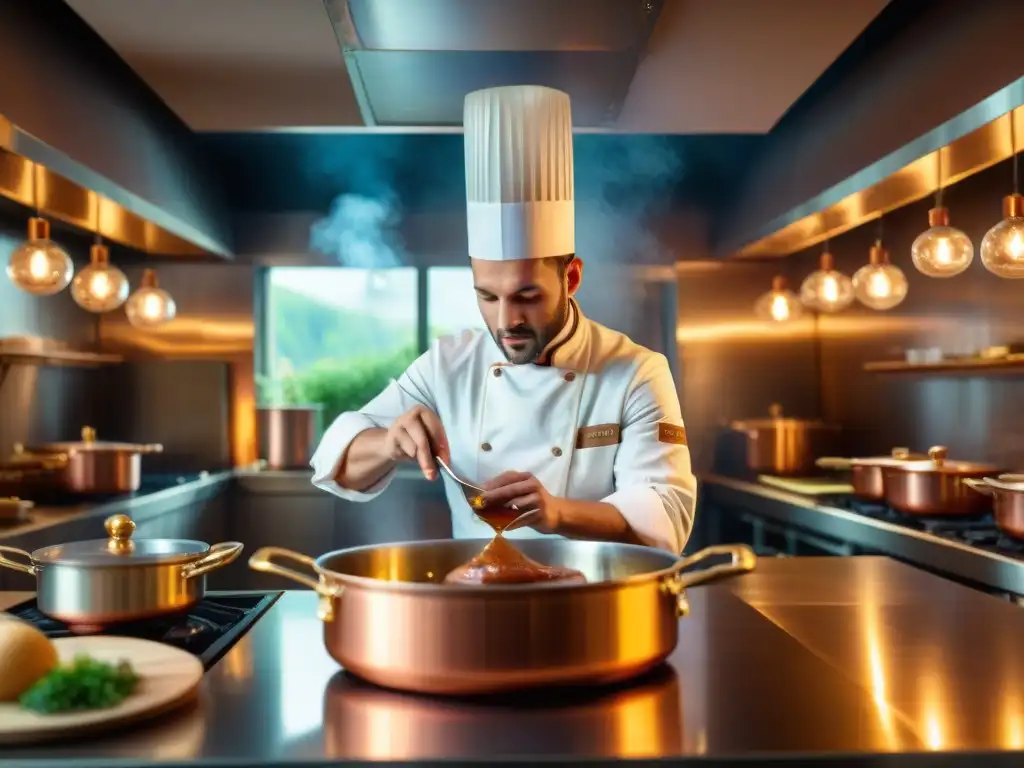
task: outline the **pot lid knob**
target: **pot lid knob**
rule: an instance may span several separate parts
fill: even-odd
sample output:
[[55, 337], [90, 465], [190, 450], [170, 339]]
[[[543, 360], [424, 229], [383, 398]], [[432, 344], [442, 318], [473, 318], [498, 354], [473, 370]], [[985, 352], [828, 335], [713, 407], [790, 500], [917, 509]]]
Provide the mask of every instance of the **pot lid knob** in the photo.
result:
[[94, 443], [96, 440], [96, 430], [92, 427], [86, 426], [81, 429], [81, 437], [83, 442], [88, 443]]
[[929, 459], [937, 466], [940, 467], [945, 463], [948, 455], [948, 448], [944, 446], [935, 446], [929, 449], [928, 454]]
[[115, 553], [130, 553], [134, 548], [134, 544], [130, 539], [136, 528], [136, 524], [130, 517], [124, 514], [117, 514], [107, 518], [104, 525], [110, 539], [107, 545], [108, 550]]

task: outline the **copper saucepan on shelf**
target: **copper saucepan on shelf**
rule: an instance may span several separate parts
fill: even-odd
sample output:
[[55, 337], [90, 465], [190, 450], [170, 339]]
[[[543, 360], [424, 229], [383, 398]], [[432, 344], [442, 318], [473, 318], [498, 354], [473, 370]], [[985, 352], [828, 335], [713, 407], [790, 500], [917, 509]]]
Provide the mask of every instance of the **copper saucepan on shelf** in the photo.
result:
[[[559, 582], [510, 585], [450, 586], [441, 582], [449, 572], [480, 553], [489, 540], [462, 539], [358, 547], [329, 553], [315, 558], [274, 547], [260, 548], [248, 561], [253, 570], [284, 576], [315, 590], [320, 597], [318, 615], [323, 623], [326, 651], [350, 673], [387, 688], [437, 694], [479, 694], [549, 686], [603, 684], [633, 679], [663, 662], [677, 645], [679, 619], [689, 611], [685, 591], [689, 586], [751, 571], [757, 561], [752, 549], [743, 545], [712, 546], [682, 560], [661, 550], [637, 545], [562, 539], [527, 539], [516, 541], [516, 548], [538, 563], [575, 568], [586, 575], [587, 584]], [[700, 571], [682, 572], [713, 557], [728, 557], [732, 560]], [[311, 571], [309, 576], [274, 562], [287, 559]]]
[[1024, 476], [1005, 474], [996, 478], [986, 477], [981, 480], [970, 478], [963, 481], [978, 493], [991, 497], [995, 524], [1000, 531], [1017, 540], [1024, 540]]
[[979, 479], [999, 474], [1000, 469], [990, 464], [948, 460], [948, 448], [937, 445], [928, 451], [928, 459], [921, 461], [905, 461], [883, 466], [885, 499], [892, 508], [905, 514], [929, 517], [970, 517], [983, 515], [990, 511], [992, 501], [987, 496], [977, 493], [964, 481], [968, 479]]
[[97, 441], [94, 428], [83, 427], [80, 442], [52, 443], [29, 447], [16, 445], [10, 462], [0, 473], [0, 479], [6, 484], [21, 484], [55, 490], [74, 495], [105, 495], [131, 493], [138, 490], [141, 482], [141, 455], [163, 452], [160, 444], [139, 444]]
[[868, 500], [880, 501], [885, 499], [884, 468], [902, 462], [928, 459], [926, 455], [911, 453], [908, 448], [893, 448], [889, 456], [847, 459], [843, 458], [823, 457], [816, 460], [816, 464], [819, 468], [842, 471], [849, 471], [851, 484], [857, 497]]

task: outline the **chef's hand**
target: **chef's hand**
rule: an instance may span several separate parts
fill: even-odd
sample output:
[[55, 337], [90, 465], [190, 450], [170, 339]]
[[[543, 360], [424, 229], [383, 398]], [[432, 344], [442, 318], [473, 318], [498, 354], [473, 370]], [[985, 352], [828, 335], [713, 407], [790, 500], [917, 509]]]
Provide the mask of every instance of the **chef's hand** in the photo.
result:
[[484, 491], [483, 498], [485, 506], [514, 505], [521, 512], [534, 511], [538, 513], [536, 521], [529, 526], [543, 533], [555, 533], [559, 519], [559, 499], [549, 494], [539, 480], [531, 474], [522, 472], [508, 471], [483, 484]]
[[446, 464], [450, 462], [448, 443], [439, 416], [420, 404], [411, 408], [396, 419], [387, 430], [383, 449], [386, 457], [394, 461], [412, 461], [417, 463], [428, 480], [432, 480], [436, 477], [438, 469], [434, 456], [439, 456]]

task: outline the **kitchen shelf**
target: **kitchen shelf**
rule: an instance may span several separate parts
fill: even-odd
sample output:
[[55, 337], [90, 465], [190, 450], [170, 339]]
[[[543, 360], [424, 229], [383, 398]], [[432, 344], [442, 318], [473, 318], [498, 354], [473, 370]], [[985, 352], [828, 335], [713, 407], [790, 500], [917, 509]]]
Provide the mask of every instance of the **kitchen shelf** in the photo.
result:
[[996, 358], [957, 358], [927, 363], [911, 363], [904, 361], [882, 361], [865, 363], [863, 369], [868, 372], [883, 373], [938, 373], [1001, 372], [1024, 371], [1024, 354], [1012, 354], [1007, 356]]

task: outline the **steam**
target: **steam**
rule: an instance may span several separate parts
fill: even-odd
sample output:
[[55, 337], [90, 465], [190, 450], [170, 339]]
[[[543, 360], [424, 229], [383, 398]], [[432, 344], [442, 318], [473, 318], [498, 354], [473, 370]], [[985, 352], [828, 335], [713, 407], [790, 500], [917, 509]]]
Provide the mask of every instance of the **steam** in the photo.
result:
[[375, 270], [398, 267], [404, 265], [406, 254], [397, 230], [400, 222], [400, 210], [395, 195], [389, 191], [373, 197], [352, 193], [339, 195], [332, 203], [328, 215], [312, 224], [310, 232], [310, 250], [334, 259], [343, 266]]
[[577, 253], [590, 261], [616, 263], [661, 263], [672, 260], [673, 256], [651, 229], [651, 219], [670, 210], [673, 195], [688, 169], [679, 149], [667, 137], [647, 135], [579, 135], [574, 144], [575, 182], [577, 201]]

